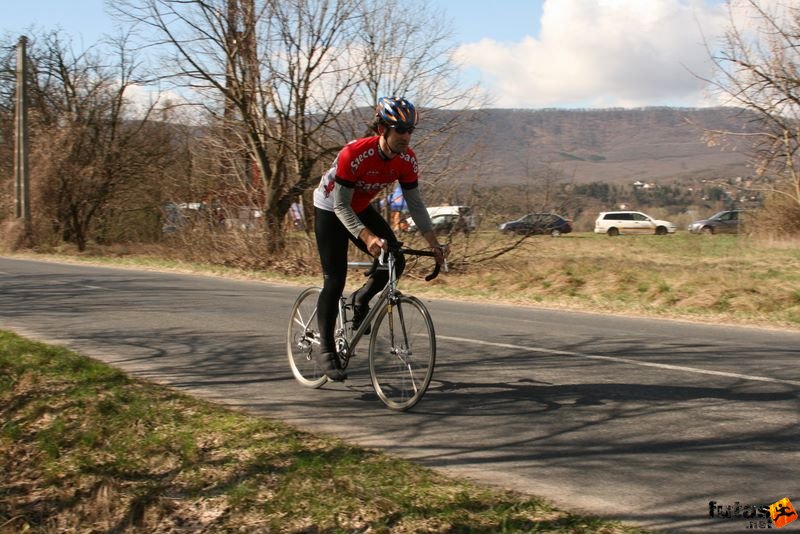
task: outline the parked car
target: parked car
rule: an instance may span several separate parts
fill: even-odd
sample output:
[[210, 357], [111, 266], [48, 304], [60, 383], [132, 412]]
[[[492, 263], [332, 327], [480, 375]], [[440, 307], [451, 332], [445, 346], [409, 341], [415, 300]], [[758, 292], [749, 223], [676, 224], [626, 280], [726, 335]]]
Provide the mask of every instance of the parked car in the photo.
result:
[[615, 211], [611, 212], [601, 212], [595, 222], [594, 233], [604, 233], [610, 236], [616, 236], [622, 234], [647, 234], [664, 235], [675, 232], [677, 227], [674, 223], [667, 221], [655, 219], [642, 212], [632, 211]]
[[572, 232], [572, 226], [571, 221], [559, 215], [552, 213], [530, 213], [518, 219], [500, 224], [498, 229], [504, 233], [512, 233], [520, 235], [531, 235], [535, 234], [550, 235], [555, 237]]
[[709, 218], [696, 221], [688, 225], [689, 232], [696, 234], [715, 234], [730, 233], [734, 234], [739, 232], [744, 214], [744, 210], [730, 210], [717, 213]]
[[163, 218], [162, 233], [167, 234], [177, 233], [183, 229], [187, 223], [194, 222], [200, 219], [206, 208], [201, 202], [183, 202], [179, 203], [171, 202], [166, 202], [162, 208], [162, 214]]
[[[456, 232], [462, 232], [467, 233], [471, 230], [463, 217], [456, 214], [439, 214], [431, 217], [431, 220], [433, 231], [438, 234], [450, 234]], [[416, 232], [416, 226], [409, 228], [409, 232]]]
[[[457, 232], [461, 232], [468, 233], [476, 229], [475, 217], [470, 206], [436, 206], [427, 208], [433, 226], [433, 230], [437, 233], [446, 234]], [[405, 220], [407, 232], [412, 233], [416, 232], [417, 228], [413, 218], [409, 217]]]

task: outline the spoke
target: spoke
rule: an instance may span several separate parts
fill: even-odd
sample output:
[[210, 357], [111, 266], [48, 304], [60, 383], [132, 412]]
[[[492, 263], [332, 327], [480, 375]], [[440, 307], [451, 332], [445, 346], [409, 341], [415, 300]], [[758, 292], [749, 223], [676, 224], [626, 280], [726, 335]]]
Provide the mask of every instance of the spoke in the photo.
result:
[[418, 391], [416, 378], [415, 379], [413, 370], [410, 364], [406, 363], [411, 378], [411, 382], [415, 393]]
[[302, 330], [307, 330], [308, 326], [314, 318], [316, 314], [316, 308], [312, 313], [307, 322], [303, 320], [302, 315], [302, 311], [298, 309], [296, 314], [293, 320], [304, 329]]

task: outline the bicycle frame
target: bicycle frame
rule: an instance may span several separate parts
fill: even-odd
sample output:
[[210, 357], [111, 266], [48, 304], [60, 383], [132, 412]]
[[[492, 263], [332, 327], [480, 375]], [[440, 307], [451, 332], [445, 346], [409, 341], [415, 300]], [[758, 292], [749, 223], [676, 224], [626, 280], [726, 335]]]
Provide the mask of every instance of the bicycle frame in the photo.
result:
[[[336, 334], [337, 344], [341, 340], [344, 346], [340, 348], [339, 354], [343, 368], [346, 368], [350, 358], [354, 355], [356, 347], [363, 336], [366, 329], [370, 326], [381, 309], [388, 304], [392, 304], [400, 294], [397, 288], [396, 265], [395, 257], [393, 252], [387, 252], [385, 263], [381, 262], [377, 267], [378, 270], [389, 270], [389, 278], [387, 283], [378, 295], [378, 299], [365, 317], [358, 329], [347, 337], [347, 312], [348, 306], [343, 295], [339, 300], [339, 313]], [[360, 266], [373, 265], [361, 262], [349, 262], [348, 266]]]

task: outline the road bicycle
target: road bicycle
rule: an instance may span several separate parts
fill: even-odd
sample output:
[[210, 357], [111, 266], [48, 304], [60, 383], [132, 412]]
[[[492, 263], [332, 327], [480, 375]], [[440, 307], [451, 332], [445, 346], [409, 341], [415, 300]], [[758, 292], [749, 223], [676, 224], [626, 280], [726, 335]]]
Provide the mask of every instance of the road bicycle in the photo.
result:
[[[416, 297], [403, 294], [397, 289], [396, 262], [395, 254], [434, 257], [434, 252], [404, 248], [399, 244], [382, 254], [377, 269], [389, 270], [389, 280], [357, 330], [352, 328], [353, 305], [343, 295], [339, 301], [339, 310], [335, 332], [335, 344], [342, 368], [346, 369], [351, 359], [357, 355], [356, 349], [362, 337], [369, 335], [368, 357], [371, 382], [378, 397], [389, 408], [402, 411], [408, 410], [418, 403], [425, 393], [433, 376], [436, 354], [436, 341], [433, 322], [425, 305]], [[295, 379], [303, 385], [315, 389], [323, 386], [328, 380], [314, 357], [320, 352], [320, 335], [317, 318], [317, 303], [321, 287], [310, 287], [301, 293], [292, 307], [287, 336], [287, 349], [290, 366]], [[425, 277], [426, 281], [434, 280], [441, 270], [438, 263], [433, 271]], [[372, 263], [349, 262], [348, 267], [374, 266]]]

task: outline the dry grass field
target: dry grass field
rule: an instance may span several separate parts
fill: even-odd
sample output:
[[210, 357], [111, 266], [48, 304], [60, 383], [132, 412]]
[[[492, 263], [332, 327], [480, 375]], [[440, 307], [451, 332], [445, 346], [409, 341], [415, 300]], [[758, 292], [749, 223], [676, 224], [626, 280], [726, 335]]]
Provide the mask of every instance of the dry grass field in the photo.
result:
[[[571, 234], [556, 238], [534, 236], [524, 241], [511, 253], [483, 265], [472, 266], [454, 275], [442, 277], [429, 291], [437, 296], [501, 301], [519, 304], [616, 313], [755, 324], [765, 326], [800, 328], [800, 242], [765, 240], [733, 236], [701, 236], [680, 232], [669, 236], [647, 236], [611, 237], [586, 233]], [[481, 239], [490, 240], [496, 248], [504, 244], [497, 236], [485, 235]], [[453, 247], [456, 255], [459, 249], [457, 242]]]

